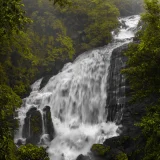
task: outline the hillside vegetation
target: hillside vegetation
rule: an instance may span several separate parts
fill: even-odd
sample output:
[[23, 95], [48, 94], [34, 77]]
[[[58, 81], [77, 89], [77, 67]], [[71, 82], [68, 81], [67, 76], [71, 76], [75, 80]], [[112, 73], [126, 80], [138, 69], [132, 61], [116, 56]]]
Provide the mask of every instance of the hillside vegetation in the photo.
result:
[[145, 6], [146, 12], [142, 16], [143, 23], [143, 27], [141, 31], [137, 34], [137, 38], [140, 40], [140, 44], [132, 44], [126, 54], [129, 59], [127, 65], [129, 66], [122, 72], [126, 74], [131, 86], [133, 102], [142, 101], [145, 99], [148, 99], [152, 97], [153, 100], [146, 107], [146, 116], [142, 118], [141, 122], [137, 125], [141, 127], [143, 132], [142, 134], [146, 139], [144, 153], [144, 160], [159, 160], [160, 158], [160, 100], [160, 65], [159, 67], [160, 61], [160, 4], [158, 0], [145, 0]]

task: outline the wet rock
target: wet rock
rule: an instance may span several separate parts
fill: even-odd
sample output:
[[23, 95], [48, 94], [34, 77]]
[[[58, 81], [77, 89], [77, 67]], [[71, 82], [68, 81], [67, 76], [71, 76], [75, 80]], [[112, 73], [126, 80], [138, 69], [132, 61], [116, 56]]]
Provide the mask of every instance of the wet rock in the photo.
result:
[[22, 133], [22, 137], [25, 138], [29, 137], [29, 117], [27, 117], [24, 119], [24, 123]]
[[[108, 112], [107, 121], [111, 121], [121, 125], [119, 129], [120, 136], [111, 138], [110, 139], [106, 139], [103, 144], [94, 144], [91, 149], [92, 160], [116, 160], [121, 159], [125, 160], [132, 159], [141, 160], [143, 155], [143, 151], [145, 140], [143, 136], [141, 135], [141, 131], [139, 127], [135, 126], [135, 122], [136, 124], [142, 117], [145, 113], [146, 104], [150, 102], [148, 101], [143, 101], [143, 102], [132, 105], [127, 102], [129, 102], [131, 98], [130, 94], [131, 92], [130, 87], [128, 81], [126, 81], [125, 77], [121, 73], [121, 69], [125, 68], [127, 59], [124, 55], [124, 53], [128, 48], [128, 44], [126, 44], [122, 46], [115, 49], [112, 53], [109, 70], [108, 79], [107, 92], [108, 94], [106, 104], [107, 104], [106, 108]], [[106, 149], [109, 148], [108, 150]]]
[[38, 69], [41, 70], [41, 71], [37, 77], [35, 78], [37, 79], [43, 77], [44, 77], [40, 85], [40, 89], [44, 87], [48, 82], [51, 77], [54, 77], [52, 76], [58, 74], [58, 72], [60, 72], [64, 65], [65, 64], [71, 61], [68, 59], [64, 60], [58, 60], [54, 63], [52, 63], [54, 64], [49, 67], [53, 69], [48, 72], [47, 73], [45, 69], [44, 71], [44, 68], [40, 66], [39, 67]]
[[125, 66], [127, 59], [123, 54], [128, 48], [128, 44], [126, 44], [113, 50], [111, 57], [109, 71], [108, 77], [107, 94], [108, 92], [107, 100], [106, 104], [108, 105], [106, 107], [108, 111], [107, 121], [115, 121], [118, 123], [120, 123], [122, 116], [124, 106], [126, 102], [126, 89], [128, 93], [128, 86], [126, 86], [126, 81], [124, 75], [121, 74], [121, 71]]
[[81, 155], [78, 156], [76, 160], [91, 160], [89, 156], [85, 156], [81, 154]]
[[115, 137], [108, 139], [103, 144], [111, 147], [111, 153], [110, 151], [109, 155], [116, 155], [115, 158], [118, 156], [119, 158], [121, 157], [125, 157], [132, 160], [134, 159], [139, 160], [143, 159], [143, 154], [144, 144], [145, 140], [143, 136], [140, 135], [140, 132], [136, 133], [138, 134], [133, 135], [129, 135], [125, 136], [122, 134], [121, 136]]
[[30, 128], [29, 137], [27, 137], [26, 142], [27, 143], [38, 144], [39, 141], [40, 143], [40, 138], [42, 134], [42, 117], [40, 112], [38, 111], [34, 111], [30, 116]]
[[23, 143], [21, 139], [18, 139], [17, 143], [15, 144], [18, 146], [24, 145], [23, 144]]
[[26, 119], [25, 117], [24, 124], [22, 134], [23, 138], [26, 138], [26, 143], [29, 143], [36, 144], [40, 141], [40, 137], [42, 133], [42, 117], [40, 112], [36, 110], [38, 109], [34, 107], [32, 107], [26, 114]]
[[94, 156], [105, 157], [110, 150], [110, 147], [109, 146], [105, 146], [102, 144], [93, 144], [92, 148], [91, 149], [92, 152]]
[[31, 107], [33, 108], [30, 108], [26, 114], [27, 118], [28, 117], [38, 109], [35, 107]]
[[26, 138], [26, 143], [37, 144], [40, 142], [41, 137], [43, 133], [42, 123], [43, 124], [44, 122], [44, 134], [47, 135], [48, 135], [48, 140], [51, 141], [54, 137], [54, 129], [51, 116], [50, 108], [51, 107], [47, 106], [43, 109], [43, 120], [42, 117], [41, 112], [36, 109], [38, 108], [32, 107], [26, 114], [26, 118], [24, 119], [24, 123], [22, 133], [23, 138]]
[[[121, 70], [125, 67], [127, 59], [123, 54], [127, 49], [128, 45], [126, 44], [122, 46], [114, 50], [111, 57], [111, 65], [109, 69], [108, 83], [109, 83], [107, 90], [108, 96], [107, 101], [107, 105], [106, 107], [108, 111], [108, 114], [107, 121], [112, 121], [118, 123], [116, 124], [121, 124], [121, 128], [120, 126], [119, 129], [120, 136], [111, 138], [106, 140], [105, 141], [103, 145], [105, 146], [109, 146], [110, 148], [110, 152], [104, 157], [106, 158], [100, 158], [103, 160], [105, 159], [110, 160], [119, 159], [128, 160], [126, 159], [135, 160], [133, 159], [139, 160], [143, 159], [145, 140], [144, 136], [143, 136], [140, 128], [135, 125], [145, 114], [146, 106], [152, 102], [156, 102], [156, 98], [152, 97], [149, 99], [144, 100], [135, 104], [130, 104], [129, 102], [131, 98], [131, 92], [129, 84], [126, 80], [121, 73]], [[98, 159], [94, 157], [93, 160], [98, 160]], [[117, 113], [119, 113], [118, 117]]]
[[51, 107], [47, 106], [43, 109], [44, 124], [45, 130], [45, 134], [49, 134], [50, 141], [51, 140], [54, 138], [54, 132], [55, 134], [54, 129], [54, 128], [51, 116], [50, 108]]
[[26, 118], [24, 119], [24, 123], [22, 133], [22, 137], [24, 138], [28, 138], [30, 135], [30, 118], [33, 113], [38, 109], [34, 107], [33, 107], [30, 109], [29, 110], [26, 114]]
[[[91, 155], [91, 160], [129, 160], [127, 159], [123, 159], [123, 158], [127, 158], [127, 155], [120, 149], [116, 148], [112, 148], [109, 146], [104, 145], [100, 144], [94, 144], [91, 149], [92, 153], [93, 154], [89, 154]], [[122, 158], [122, 159], [118, 159], [118, 158]]]

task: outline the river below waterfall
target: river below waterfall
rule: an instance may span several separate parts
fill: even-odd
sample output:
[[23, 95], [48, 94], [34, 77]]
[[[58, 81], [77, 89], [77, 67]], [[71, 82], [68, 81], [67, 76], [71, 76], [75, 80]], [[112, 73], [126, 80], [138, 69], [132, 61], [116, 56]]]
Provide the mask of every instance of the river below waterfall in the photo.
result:
[[[107, 96], [107, 83], [108, 69], [110, 65], [110, 58], [113, 50], [118, 47], [123, 45], [123, 44], [131, 42], [134, 36], [136, 29], [140, 16], [136, 15], [118, 19], [122, 24], [117, 35], [113, 31], [113, 42], [103, 47], [86, 52], [82, 54], [72, 63], [67, 63], [64, 67], [61, 72], [51, 78], [44, 88], [39, 91], [41, 80], [36, 81], [32, 86], [32, 91], [30, 94], [30, 96], [24, 99], [22, 107], [18, 111], [18, 117], [20, 120], [20, 127], [18, 131], [15, 136], [15, 140], [20, 139], [26, 140], [22, 136], [22, 132], [24, 124], [24, 120], [29, 109], [35, 106], [41, 114], [45, 106], [49, 106], [51, 109], [51, 116], [54, 128], [55, 135], [53, 140], [49, 143], [47, 135], [45, 131], [45, 122], [42, 123], [42, 134], [41, 139], [45, 144], [49, 146], [48, 150], [51, 160], [75, 160], [79, 154], [87, 154], [90, 150], [92, 144], [97, 143], [103, 143], [105, 139], [116, 136], [118, 136], [117, 130], [118, 126], [113, 122], [106, 122], [107, 116], [106, 102]], [[44, 121], [43, 114], [42, 115], [42, 121]]]

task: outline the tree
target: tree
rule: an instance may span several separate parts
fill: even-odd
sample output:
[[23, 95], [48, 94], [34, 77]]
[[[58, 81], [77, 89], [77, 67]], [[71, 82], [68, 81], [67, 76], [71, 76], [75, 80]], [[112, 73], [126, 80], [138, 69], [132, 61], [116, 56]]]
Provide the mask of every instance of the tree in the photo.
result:
[[23, 63], [27, 61], [31, 62], [33, 58], [32, 54], [28, 50], [28, 45], [26, 35], [23, 31], [26, 24], [31, 21], [26, 17], [25, 18], [25, 13], [23, 9], [23, 5], [20, 0], [0, 0], [0, 47], [1, 45], [0, 52], [0, 108], [0, 151], [1, 149], [0, 159], [7, 160], [18, 160], [15, 154], [16, 150], [16, 147], [13, 140], [14, 131], [18, 125], [17, 121], [15, 121], [14, 117], [15, 111], [21, 104], [21, 98], [17, 94], [21, 95], [21, 91], [24, 92], [24, 88], [25, 84], [22, 84], [21, 76], [22, 72], [24, 75], [24, 68], [20, 68], [21, 63]]
[[160, 136], [160, 126], [159, 128], [160, 120], [160, 76], [160, 38], [160, 5], [158, 0], [145, 0], [145, 5], [146, 13], [142, 17], [143, 23], [144, 26], [142, 30], [139, 34], [140, 44], [132, 44], [126, 54], [128, 58], [127, 67], [122, 72], [126, 74], [131, 86], [133, 98], [134, 101], [139, 101], [145, 98], [154, 97], [154, 101], [146, 107], [147, 114], [138, 125], [142, 127], [143, 132], [147, 139], [146, 144], [145, 151], [145, 155], [144, 159], [147, 160], [156, 159], [156, 160], [160, 159], [160, 146], [159, 142]]
[[10, 36], [11, 35], [13, 31], [19, 32], [19, 30], [24, 28], [26, 23], [28, 23], [29, 19], [24, 16], [25, 11], [21, 8], [25, 6], [21, 3], [21, 0], [10, 0], [4, 1], [6, 0], [0, 0], [0, 22], [1, 20], [0, 27], [0, 38], [3, 38], [6, 34], [6, 36]]
[[15, 154], [16, 148], [14, 144], [13, 139], [14, 129], [16, 128], [15, 123], [16, 125], [14, 118], [14, 113], [16, 108], [20, 107], [21, 101], [21, 99], [15, 94], [11, 88], [5, 85], [0, 85], [0, 151], [1, 149], [0, 159], [8, 160], [13, 159], [11, 160], [16, 160], [16, 158]]
[[[160, 62], [160, 31], [160, 6], [158, 2], [158, 0], [145, 0], [146, 9], [146, 13], [142, 16], [142, 18], [145, 28], [141, 31], [139, 39], [140, 39], [140, 44], [135, 44], [131, 45], [131, 46], [126, 54], [127, 55], [129, 59], [127, 65], [128, 63], [129, 68], [125, 69], [124, 71], [127, 75], [129, 78], [131, 85], [131, 86], [134, 91], [133, 95], [134, 94], [135, 98], [138, 97], [140, 98], [155, 94], [159, 94], [160, 82], [159, 84], [160, 76], [160, 66], [158, 65]], [[138, 79], [142, 79], [139, 82]]]
[[[5, 0], [0, 0], [0, 22], [1, 20], [0, 27], [0, 47], [1, 45], [0, 52], [0, 74], [3, 75], [2, 79], [0, 80], [0, 84], [2, 84], [9, 85], [17, 94], [22, 95], [26, 90], [26, 89], [29, 85], [27, 82], [28, 78], [21, 78], [25, 71], [30, 69], [32, 64], [36, 61], [35, 57], [31, 52], [29, 45], [30, 45], [29, 39], [27, 35], [24, 31], [26, 24], [31, 22], [31, 20], [25, 16], [25, 13], [23, 9], [24, 5], [21, 2], [21, 0], [11, 0], [3, 1]], [[26, 82], [26, 86], [22, 85], [22, 81]], [[30, 73], [30, 77], [32, 77], [31, 71]]]
[[100, 46], [102, 44], [108, 44], [111, 40], [112, 38], [111, 31], [117, 27], [118, 27], [118, 23], [117, 18], [118, 20], [119, 13], [118, 9], [111, 3], [107, 1], [98, 0], [96, 1], [91, 1], [90, 3], [90, 7], [88, 7], [88, 11], [87, 16], [88, 16], [90, 21], [88, 25], [85, 28], [86, 35], [88, 43], [89, 44], [91, 48], [96, 46]]

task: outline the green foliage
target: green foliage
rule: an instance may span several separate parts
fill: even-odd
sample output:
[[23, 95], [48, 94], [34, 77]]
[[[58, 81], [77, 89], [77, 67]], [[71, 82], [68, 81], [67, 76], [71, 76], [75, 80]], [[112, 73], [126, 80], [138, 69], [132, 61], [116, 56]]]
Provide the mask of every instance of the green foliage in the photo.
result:
[[26, 144], [28, 145], [22, 146], [18, 149], [17, 154], [18, 160], [49, 160], [48, 154], [47, 154], [45, 149], [42, 147], [35, 146], [31, 144]]
[[[111, 31], [117, 27], [118, 25], [117, 17], [119, 16], [119, 12], [117, 8], [112, 4], [106, 1], [102, 1], [101, 0], [97, 1], [91, 1], [91, 7], [86, 9], [90, 11], [87, 14], [90, 20], [90, 24], [87, 25], [85, 29], [86, 36], [89, 43], [90, 47], [95, 47], [93, 46], [101, 45], [102, 42], [106, 43], [106, 44], [111, 41], [112, 37], [111, 35]], [[105, 21], [104, 19], [105, 15], [107, 17]]]
[[143, 30], [139, 33], [140, 44], [134, 44], [130, 45], [129, 49], [126, 54], [128, 58], [127, 68], [122, 71], [125, 73], [130, 83], [132, 91], [133, 99], [135, 101], [143, 100], [144, 98], [155, 97], [155, 101], [148, 105], [147, 112], [146, 116], [142, 118], [141, 122], [138, 125], [143, 129], [143, 133], [147, 139], [145, 149], [145, 153], [144, 160], [156, 159], [156, 160], [160, 159], [160, 146], [159, 142], [160, 138], [160, 126], [159, 128], [160, 120], [160, 108], [159, 101], [158, 97], [160, 96], [160, 47], [160, 5], [158, 0], [145, 0], [145, 5], [146, 13], [142, 15], [142, 19], [144, 24]]
[[95, 154], [99, 156], [104, 156], [110, 151], [110, 147], [109, 146], [107, 147], [101, 144], [94, 144], [91, 149], [91, 151]]
[[115, 5], [116, 5], [120, 12], [121, 16], [125, 16], [138, 14], [142, 12], [143, 10], [143, 0], [112, 0]]
[[17, 95], [23, 95], [26, 91], [35, 72], [31, 66], [36, 65], [37, 61], [35, 56], [31, 52], [30, 46], [31, 42], [29, 36], [23, 30], [25, 27], [26, 23], [32, 22], [23, 14], [25, 13], [23, 9], [24, 5], [21, 2], [21, 0], [11, 0], [3, 1], [5, 0], [0, 0], [0, 46], [1, 46], [0, 51], [0, 110], [0, 151], [1, 149], [0, 159], [7, 160], [17, 160], [16, 154], [16, 147], [13, 141], [14, 130], [18, 127], [18, 123], [14, 118], [15, 111], [21, 104], [21, 98]]
[[24, 16], [24, 10], [21, 8], [25, 6], [21, 3], [21, 0], [11, 0], [3, 1], [5, 0], [0, 0], [0, 32], [0, 39], [4, 37], [2, 36], [9, 36], [11, 35], [13, 30], [17, 32], [19, 32], [19, 29], [23, 29], [25, 25], [25, 24], [29, 22], [29, 19]]
[[66, 60], [72, 60], [72, 58], [75, 52], [72, 39], [67, 35], [67, 30], [62, 19], [57, 17], [57, 14], [60, 12], [55, 9], [59, 7], [53, 7], [51, 2], [50, 4], [49, 1], [43, 0], [41, 1], [36, 0], [32, 1], [24, 1], [26, 6], [26, 13], [34, 20], [33, 24], [29, 26], [27, 33], [31, 41], [31, 50], [34, 54], [38, 60], [37, 67], [37, 68], [42, 71], [35, 75], [41, 76], [48, 73], [53, 71], [55, 67], [55, 63], [58, 61], [62, 62]]
[[17, 125], [16, 124], [14, 118], [14, 113], [15, 109], [19, 107], [21, 103], [21, 100], [18, 95], [15, 94], [11, 88], [5, 85], [0, 85], [0, 127], [0, 151], [1, 149], [0, 159], [4, 159], [9, 160], [11, 159], [16, 160], [15, 153], [16, 148], [13, 141], [13, 132]]
[[35, 115], [30, 118], [30, 124], [31, 130], [33, 133], [32, 134], [36, 135], [40, 135], [42, 133], [42, 129], [41, 122], [42, 124], [41, 114], [37, 111], [36, 114], [33, 114]]
[[147, 111], [147, 115], [144, 117], [142, 119], [141, 123], [139, 123], [139, 126], [143, 128], [143, 133], [147, 138], [147, 140], [145, 148], [145, 155], [144, 160], [149, 160], [154, 159], [159, 160], [160, 158], [160, 152], [159, 154], [160, 146], [159, 140], [160, 138], [160, 130], [159, 126], [160, 122], [160, 107], [159, 102], [157, 105], [149, 107]]
[[[159, 56], [160, 50], [159, 44], [160, 42], [159, 36], [160, 37], [159, 27], [160, 23], [160, 10], [159, 6], [158, 1], [152, 0], [154, 1], [146, 1], [146, 5], [147, 13], [142, 16], [142, 20], [144, 21], [146, 27], [145, 28], [142, 32], [140, 37], [140, 44], [132, 44], [126, 54], [129, 58], [128, 63], [129, 68], [126, 69], [122, 72], [126, 73], [129, 78], [131, 85], [132, 88], [135, 92], [134, 96], [136, 97], [134, 98], [143, 98], [152, 94], [159, 94], [160, 82], [159, 84], [160, 76], [160, 68], [159, 64], [160, 60]], [[138, 79], [142, 79], [139, 82]]]
[[[51, 4], [48, 0], [24, 0], [27, 16], [32, 18], [34, 22], [31, 24], [27, 32], [29, 38], [31, 42], [30, 45], [31, 53], [34, 53], [37, 59], [37, 67], [42, 73], [38, 73], [38, 77], [53, 71], [57, 62], [71, 61], [75, 53], [79, 53], [92, 48], [95, 47], [104, 45], [110, 42], [112, 38], [111, 31], [115, 29], [118, 25], [119, 10], [122, 3], [126, 4], [132, 1], [128, 0], [116, 0], [112, 1], [106, 0], [107, 1], [97, 0], [88, 0], [84, 1], [78, 0], [74, 0], [70, 1], [66, 0], [51, 0]], [[129, 7], [125, 4], [122, 10]], [[59, 5], [52, 6], [52, 2]], [[132, 3], [137, 5], [137, 0]], [[65, 7], [59, 7], [63, 5]]]
[[87, 50], [97, 46], [102, 46], [100, 45], [106, 44], [111, 41], [112, 36], [111, 35], [111, 31], [115, 29], [117, 27], [118, 23], [117, 16], [118, 18], [119, 14], [118, 10], [113, 3], [109, 1], [95, 0], [87, 0], [83, 2], [79, 0], [73, 0], [72, 5], [70, 8], [65, 7], [67, 8], [60, 9], [61, 14], [64, 18], [63, 19], [64, 23], [67, 27], [69, 36], [73, 39], [75, 43], [75, 48], [77, 52], [78, 49], [78, 52], [81, 51]]
[[30, 81], [34, 76], [36, 68], [33, 67], [37, 65], [37, 59], [31, 52], [30, 46], [31, 44], [30, 40], [27, 34], [21, 31], [20, 30], [18, 35], [13, 31], [11, 37], [10, 35], [10, 39], [5, 40], [6, 43], [2, 43], [0, 42], [1, 45], [3, 50], [0, 51], [0, 74], [4, 75], [2, 80], [0, 82], [1, 84], [5, 84], [8, 85], [13, 88], [14, 91], [19, 95], [23, 95], [26, 91], [28, 88], [30, 84]]
[[[25, 5], [25, 9], [28, 16], [32, 18], [34, 22], [29, 26], [26, 37], [30, 39], [29, 47], [29, 51], [35, 55], [35, 60], [32, 59], [32, 61], [36, 61], [36, 65], [31, 67], [31, 71], [36, 72], [36, 67], [42, 72], [35, 75], [41, 76], [48, 73], [53, 72], [58, 62], [63, 63], [69, 61], [73, 58], [75, 53], [79, 53], [86, 50], [99, 46], [106, 44], [112, 40], [111, 31], [117, 27], [118, 23], [118, 18], [119, 14], [118, 10], [112, 2], [99, 0], [94, 1], [92, 0], [88, 0], [83, 2], [79, 0], [72, 1], [72, 5], [68, 7], [68, 5], [62, 8], [57, 5], [53, 7], [52, 4], [45, 0], [32, 0], [24, 1]], [[34, 79], [34, 74], [31, 78], [26, 77], [27, 80]], [[58, 4], [58, 1], [53, 1]]]

